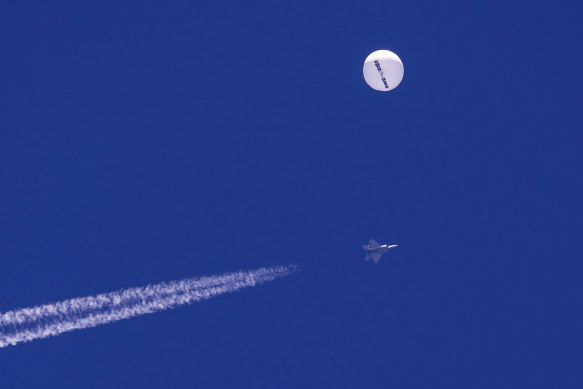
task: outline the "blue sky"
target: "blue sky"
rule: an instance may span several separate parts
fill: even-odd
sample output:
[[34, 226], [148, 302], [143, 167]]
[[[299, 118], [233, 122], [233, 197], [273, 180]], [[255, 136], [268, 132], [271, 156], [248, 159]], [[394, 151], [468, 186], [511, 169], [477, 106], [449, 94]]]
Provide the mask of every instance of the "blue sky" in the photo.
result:
[[[102, 2], [90, 5], [67, 2], [8, 2], [0, 5], [0, 262], [0, 311], [168, 280], [290, 263], [302, 265], [299, 274], [248, 290], [173, 310], [0, 350], [0, 383], [7, 388], [311, 387], [580, 388], [581, 267], [581, 92], [580, 6], [542, 2], [366, 2]], [[403, 83], [391, 93], [374, 92], [362, 81], [363, 58], [376, 49], [391, 49], [401, 57], [406, 68]], [[363, 260], [361, 245], [371, 238], [400, 245], [376, 266]]]

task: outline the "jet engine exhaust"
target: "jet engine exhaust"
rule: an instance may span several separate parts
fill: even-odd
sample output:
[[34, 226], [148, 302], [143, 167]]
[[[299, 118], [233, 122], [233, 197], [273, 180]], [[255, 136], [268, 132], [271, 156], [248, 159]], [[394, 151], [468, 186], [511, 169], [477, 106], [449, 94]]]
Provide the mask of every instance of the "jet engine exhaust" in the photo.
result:
[[59, 335], [66, 332], [94, 327], [133, 317], [165, 310], [203, 300], [226, 293], [235, 292], [242, 289], [290, 275], [297, 271], [297, 266], [278, 266], [198, 278], [192, 278], [132, 288], [91, 296], [71, 299], [43, 305], [0, 313], [0, 348], [34, 340]]

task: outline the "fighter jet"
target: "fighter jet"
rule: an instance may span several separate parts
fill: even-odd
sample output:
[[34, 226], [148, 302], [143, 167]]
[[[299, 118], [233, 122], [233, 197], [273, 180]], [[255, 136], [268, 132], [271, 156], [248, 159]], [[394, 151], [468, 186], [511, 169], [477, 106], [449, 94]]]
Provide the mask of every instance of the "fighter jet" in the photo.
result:
[[392, 248], [397, 247], [397, 245], [381, 245], [377, 242], [375, 240], [371, 239], [368, 244], [362, 246], [366, 253], [365, 259], [367, 262], [370, 258], [375, 264], [378, 263], [382, 255]]

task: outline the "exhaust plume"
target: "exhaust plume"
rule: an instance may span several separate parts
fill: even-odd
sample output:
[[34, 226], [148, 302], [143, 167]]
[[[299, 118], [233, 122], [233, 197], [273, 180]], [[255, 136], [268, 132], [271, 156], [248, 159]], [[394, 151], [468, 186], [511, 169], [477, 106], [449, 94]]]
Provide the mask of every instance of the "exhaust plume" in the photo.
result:
[[226, 293], [234, 292], [292, 274], [297, 270], [297, 266], [277, 266], [253, 270], [199, 278], [192, 278], [132, 288], [91, 296], [71, 299], [39, 306], [14, 310], [0, 314], [0, 348], [19, 343], [58, 335], [65, 332], [94, 327], [141, 315], [148, 314], [211, 298]]

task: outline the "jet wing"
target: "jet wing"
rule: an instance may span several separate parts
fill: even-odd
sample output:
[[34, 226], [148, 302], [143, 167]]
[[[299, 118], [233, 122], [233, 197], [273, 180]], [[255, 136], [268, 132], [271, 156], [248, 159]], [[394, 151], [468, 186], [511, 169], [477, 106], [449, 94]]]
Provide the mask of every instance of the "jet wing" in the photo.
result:
[[368, 244], [370, 249], [372, 249], [380, 247], [380, 244], [373, 239], [370, 239]]
[[375, 264], [379, 262], [381, 257], [382, 257], [382, 254], [376, 253], [372, 254], [371, 253], [370, 257]]

